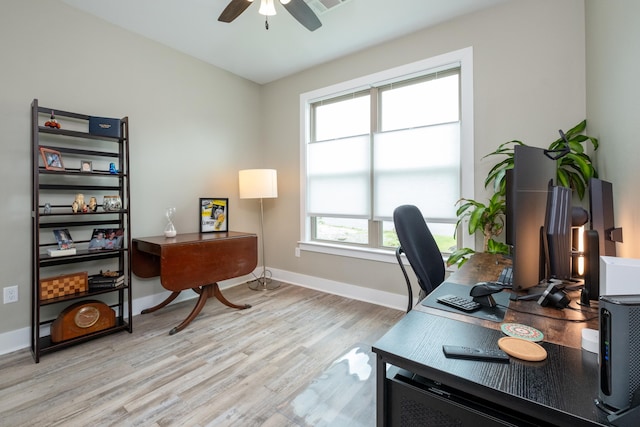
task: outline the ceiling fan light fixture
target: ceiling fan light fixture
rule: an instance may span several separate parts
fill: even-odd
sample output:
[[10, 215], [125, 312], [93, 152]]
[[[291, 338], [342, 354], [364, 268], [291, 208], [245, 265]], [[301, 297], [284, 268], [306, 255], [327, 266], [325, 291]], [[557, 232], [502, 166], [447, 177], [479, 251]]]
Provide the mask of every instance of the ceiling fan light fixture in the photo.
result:
[[259, 14], [266, 16], [271, 16], [276, 15], [276, 10], [274, 4], [274, 0], [261, 0], [261, 2], [259, 10]]
[[[345, 2], [350, 0], [278, 0], [290, 15], [307, 29], [310, 31], [314, 31], [321, 27], [322, 24], [313, 10], [308, 3], [317, 1], [328, 2]], [[246, 10], [255, 0], [229, 0], [229, 2], [218, 18], [218, 21], [228, 23], [232, 22]], [[265, 28], [269, 29], [268, 17], [276, 15], [275, 0], [260, 0], [259, 14], [265, 17]]]

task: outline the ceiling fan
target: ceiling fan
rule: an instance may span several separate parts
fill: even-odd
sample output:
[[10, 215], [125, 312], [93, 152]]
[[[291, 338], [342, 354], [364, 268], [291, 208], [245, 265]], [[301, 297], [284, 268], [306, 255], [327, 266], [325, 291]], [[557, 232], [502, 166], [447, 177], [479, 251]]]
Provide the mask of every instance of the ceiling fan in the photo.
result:
[[[294, 18], [309, 30], [313, 31], [322, 26], [320, 20], [304, 0], [278, 0]], [[233, 21], [249, 7], [254, 0], [231, 0], [219, 17], [218, 21], [229, 23]], [[261, 3], [259, 13], [266, 16], [275, 15], [274, 0], [260, 0]], [[268, 30], [268, 22], [265, 22], [265, 26]]]

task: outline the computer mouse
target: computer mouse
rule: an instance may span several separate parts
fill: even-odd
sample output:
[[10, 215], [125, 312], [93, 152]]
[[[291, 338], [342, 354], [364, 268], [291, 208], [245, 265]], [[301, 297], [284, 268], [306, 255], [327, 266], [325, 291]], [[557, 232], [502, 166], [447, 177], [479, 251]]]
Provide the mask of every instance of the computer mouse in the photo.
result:
[[470, 292], [470, 296], [475, 297], [480, 297], [490, 295], [501, 291], [504, 289], [503, 285], [493, 282], [480, 282], [473, 286]]

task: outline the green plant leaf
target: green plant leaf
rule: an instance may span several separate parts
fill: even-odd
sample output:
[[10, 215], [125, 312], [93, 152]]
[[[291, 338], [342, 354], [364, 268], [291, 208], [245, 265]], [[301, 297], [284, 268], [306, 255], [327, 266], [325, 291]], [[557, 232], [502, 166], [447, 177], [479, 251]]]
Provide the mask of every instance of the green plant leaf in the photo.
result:
[[509, 246], [504, 243], [496, 241], [492, 239], [489, 239], [487, 247], [487, 251], [488, 253], [497, 254], [501, 254], [508, 255], [509, 253]]
[[473, 200], [462, 198], [457, 201], [458, 204], [461, 204], [457, 210], [456, 215], [458, 218], [455, 229], [454, 234], [454, 238], [456, 237], [457, 231], [465, 218], [471, 215], [474, 209], [475, 210], [477, 206], [481, 204]]
[[485, 189], [491, 181], [497, 181], [503, 179], [505, 174], [507, 170], [512, 169], [514, 164], [513, 155], [512, 155], [498, 163], [492, 167], [487, 176], [485, 180]]
[[584, 149], [583, 145], [579, 142], [574, 140], [570, 140], [569, 143], [570, 150], [575, 153], [584, 153]]
[[564, 187], [570, 188], [570, 181], [569, 172], [563, 169], [559, 169], [557, 172], [557, 176], [558, 184]]
[[572, 128], [565, 132], [565, 136], [569, 139], [571, 139], [574, 135], [582, 133], [586, 128], [586, 119], [580, 122]]
[[477, 252], [469, 248], [461, 248], [451, 253], [446, 262], [447, 266], [456, 265], [460, 268], [470, 257], [470, 256]]
[[587, 185], [581, 180], [583, 179], [577, 179], [573, 181], [573, 189], [577, 192], [579, 199], [583, 199], [585, 194]]
[[568, 153], [565, 157], [569, 162], [570, 160], [573, 165], [578, 167], [582, 178], [586, 183], [593, 175], [593, 167], [589, 158], [585, 155], [577, 155], [573, 153]]
[[469, 234], [473, 235], [476, 231], [484, 229], [483, 217], [486, 210], [486, 207], [478, 205], [475, 210], [472, 211], [469, 217], [469, 222], [468, 226]]
[[495, 151], [488, 154], [483, 157], [484, 158], [494, 155], [508, 154], [512, 155], [513, 151], [513, 146], [518, 145], [527, 145], [521, 141], [517, 140], [512, 140], [501, 144], [498, 147]]
[[479, 203], [473, 200], [461, 198], [457, 203], [464, 202], [457, 210], [456, 213], [457, 216], [466, 216], [470, 214], [467, 211], [474, 209], [479, 205], [481, 205]]

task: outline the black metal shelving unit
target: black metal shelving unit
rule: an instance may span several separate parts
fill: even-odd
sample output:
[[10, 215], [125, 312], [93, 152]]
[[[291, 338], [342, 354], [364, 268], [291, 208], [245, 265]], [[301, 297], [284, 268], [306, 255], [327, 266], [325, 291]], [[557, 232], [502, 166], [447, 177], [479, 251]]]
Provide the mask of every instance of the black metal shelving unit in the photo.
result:
[[[89, 133], [89, 121], [91, 116], [40, 106], [35, 98], [31, 104], [32, 122], [31, 140], [32, 146], [32, 264], [31, 351], [36, 363], [40, 361], [40, 356], [107, 335], [122, 331], [132, 332], [131, 252], [129, 154], [129, 130], [128, 117], [119, 119], [120, 131], [118, 136], [106, 136]], [[114, 310], [116, 315], [115, 325], [111, 327], [62, 341], [53, 342], [47, 331], [58, 315], [69, 305], [84, 300], [100, 300]], [[47, 299], [41, 297], [40, 288], [42, 279], [82, 271], [92, 276], [103, 270], [116, 270], [124, 274], [124, 283], [118, 287], [78, 292]], [[89, 194], [97, 199], [106, 195], [118, 195], [123, 203], [121, 209], [105, 211], [99, 204], [96, 211], [74, 212], [71, 206], [76, 193]], [[87, 249], [94, 228], [106, 228], [123, 230], [121, 248], [95, 251]], [[75, 255], [49, 256], [47, 249], [57, 249], [57, 243], [53, 237], [53, 229], [70, 229], [76, 249]], [[41, 148], [57, 151], [63, 157], [64, 168], [60, 170], [50, 170], [45, 167], [41, 154]], [[62, 128], [52, 128], [44, 125], [53, 113]], [[80, 165], [83, 160], [96, 165], [89, 171], [83, 170]], [[112, 162], [117, 169], [116, 173], [108, 167]]]

